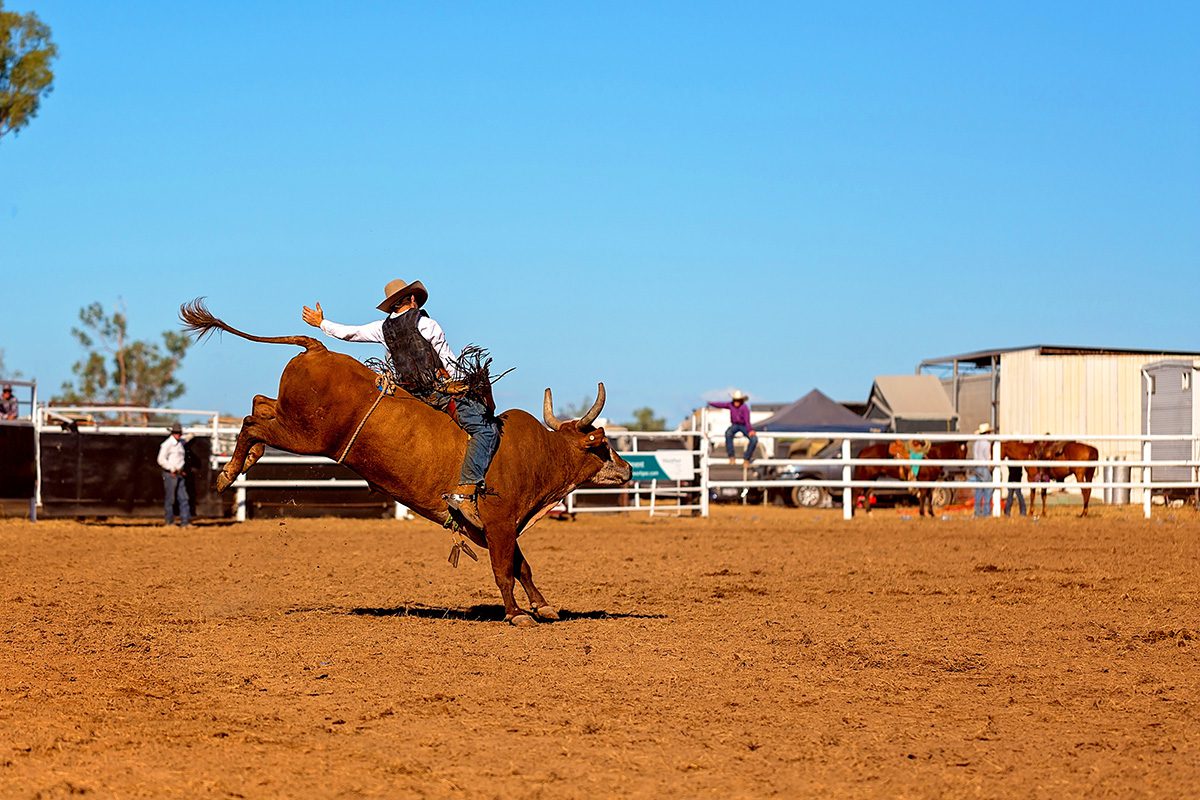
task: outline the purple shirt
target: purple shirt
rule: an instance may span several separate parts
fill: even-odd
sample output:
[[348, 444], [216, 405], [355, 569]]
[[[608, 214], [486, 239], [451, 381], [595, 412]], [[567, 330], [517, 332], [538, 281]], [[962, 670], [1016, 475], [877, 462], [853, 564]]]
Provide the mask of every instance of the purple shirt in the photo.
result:
[[712, 407], [730, 410], [730, 418], [731, 424], [745, 426], [748, 430], [750, 427], [750, 408], [749, 404], [744, 402], [739, 405], [729, 402], [709, 402], [708, 405]]

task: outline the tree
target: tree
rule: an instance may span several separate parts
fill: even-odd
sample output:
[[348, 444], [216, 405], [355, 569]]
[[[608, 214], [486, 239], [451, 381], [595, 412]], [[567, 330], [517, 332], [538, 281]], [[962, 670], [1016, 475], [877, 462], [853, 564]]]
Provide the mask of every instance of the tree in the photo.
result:
[[69, 404], [98, 403], [144, 406], [162, 406], [182, 395], [186, 388], [175, 376], [191, 343], [185, 334], [168, 330], [162, 333], [162, 346], [150, 341], [129, 340], [127, 318], [123, 303], [109, 315], [102, 305], [98, 301], [80, 310], [81, 327], [72, 328], [72, 334], [86, 351], [86, 357], [74, 365], [75, 383], [64, 382], [61, 394], [52, 402]]
[[51, 65], [57, 55], [57, 46], [50, 40], [51, 29], [32, 12], [23, 15], [5, 10], [0, 0], [0, 137], [20, 130], [38, 113], [41, 99], [52, 91], [54, 74]]
[[9, 371], [4, 359], [4, 350], [0, 348], [0, 379], [18, 379], [22, 377], [22, 372], [18, 370]]
[[649, 407], [643, 407], [633, 411], [634, 421], [626, 423], [626, 427], [634, 431], [662, 431], [666, 429], [665, 418], [659, 417], [655, 417], [653, 409]]

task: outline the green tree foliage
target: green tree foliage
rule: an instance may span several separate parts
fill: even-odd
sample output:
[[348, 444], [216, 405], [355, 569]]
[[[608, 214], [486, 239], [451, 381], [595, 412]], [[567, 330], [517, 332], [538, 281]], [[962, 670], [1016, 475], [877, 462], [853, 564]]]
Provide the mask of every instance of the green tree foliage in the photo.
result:
[[51, 40], [51, 29], [32, 12], [23, 15], [4, 9], [3, 0], [0, 0], [0, 137], [20, 130], [37, 114], [41, 98], [51, 93], [54, 76], [51, 64], [57, 56], [57, 47]]
[[655, 417], [653, 409], [649, 407], [643, 407], [633, 411], [634, 420], [625, 424], [626, 427], [634, 431], [662, 431], [666, 429], [666, 425], [665, 418], [659, 417]]
[[0, 348], [0, 379], [18, 379], [22, 377], [21, 371], [17, 370], [10, 371], [5, 361], [4, 350]]
[[79, 314], [81, 326], [72, 329], [72, 334], [87, 353], [84, 358], [73, 366], [76, 381], [64, 383], [60, 394], [52, 402], [68, 404], [98, 403], [155, 407], [165, 405], [184, 394], [185, 386], [175, 377], [192, 340], [181, 332], [163, 331], [161, 345], [149, 341], [129, 339], [127, 318], [123, 305], [109, 314], [98, 301], [82, 309]]
[[595, 398], [590, 398], [585, 395], [578, 404], [567, 403], [554, 412], [559, 419], [565, 420], [581, 418], [591, 407]]

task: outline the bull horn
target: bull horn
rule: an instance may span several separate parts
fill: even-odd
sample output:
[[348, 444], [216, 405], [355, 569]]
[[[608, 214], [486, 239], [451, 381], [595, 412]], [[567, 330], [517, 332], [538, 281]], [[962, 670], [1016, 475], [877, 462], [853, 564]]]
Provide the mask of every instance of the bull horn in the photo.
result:
[[544, 394], [543, 417], [545, 423], [551, 430], [558, 430], [561, 426], [563, 422], [556, 418], [553, 412], [551, 389], [547, 387]]
[[598, 385], [597, 399], [589, 410], [579, 421], [579, 427], [583, 428], [591, 425], [599, 415], [605, 403], [606, 395], [604, 386], [601, 381]]

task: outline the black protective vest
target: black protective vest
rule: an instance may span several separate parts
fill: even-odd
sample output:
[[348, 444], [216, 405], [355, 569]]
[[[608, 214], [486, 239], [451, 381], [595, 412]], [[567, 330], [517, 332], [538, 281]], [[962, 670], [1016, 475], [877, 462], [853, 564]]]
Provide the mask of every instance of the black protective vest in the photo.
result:
[[414, 309], [397, 316], [388, 316], [383, 323], [382, 330], [385, 343], [390, 356], [396, 379], [403, 388], [417, 396], [430, 395], [439, 384], [439, 374], [444, 368], [441, 360], [431, 344], [419, 331], [417, 325], [421, 318], [429, 316], [423, 311]]

